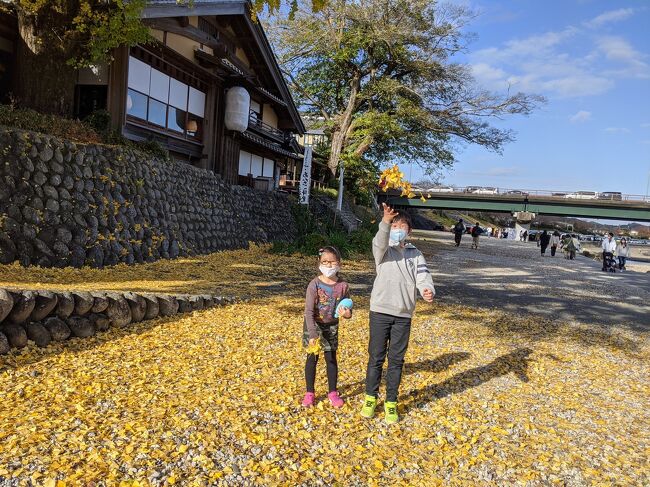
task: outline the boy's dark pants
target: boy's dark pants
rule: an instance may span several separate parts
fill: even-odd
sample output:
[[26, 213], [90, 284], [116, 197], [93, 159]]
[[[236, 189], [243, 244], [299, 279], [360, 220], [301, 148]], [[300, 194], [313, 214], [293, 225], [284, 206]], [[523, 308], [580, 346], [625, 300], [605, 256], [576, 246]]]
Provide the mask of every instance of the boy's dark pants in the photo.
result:
[[408, 347], [411, 323], [411, 319], [370, 311], [370, 324], [369, 357], [366, 381], [366, 395], [377, 397], [380, 383], [383, 363], [388, 352], [388, 368], [386, 376], [386, 402], [397, 402], [398, 390], [401, 379], [405, 353]]

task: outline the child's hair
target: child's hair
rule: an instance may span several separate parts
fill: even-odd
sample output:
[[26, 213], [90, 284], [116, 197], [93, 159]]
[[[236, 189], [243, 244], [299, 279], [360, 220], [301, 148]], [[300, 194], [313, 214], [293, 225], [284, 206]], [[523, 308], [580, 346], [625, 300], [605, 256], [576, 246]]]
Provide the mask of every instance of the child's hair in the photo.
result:
[[412, 220], [409, 214], [405, 212], [399, 212], [393, 219], [393, 223], [400, 222], [400, 221], [406, 223], [408, 226], [409, 230], [411, 230], [413, 226], [412, 224]]
[[319, 261], [322, 254], [326, 253], [330, 253], [334, 255], [339, 263], [341, 260], [341, 255], [339, 251], [336, 247], [332, 246], [324, 246], [318, 250], [318, 253]]

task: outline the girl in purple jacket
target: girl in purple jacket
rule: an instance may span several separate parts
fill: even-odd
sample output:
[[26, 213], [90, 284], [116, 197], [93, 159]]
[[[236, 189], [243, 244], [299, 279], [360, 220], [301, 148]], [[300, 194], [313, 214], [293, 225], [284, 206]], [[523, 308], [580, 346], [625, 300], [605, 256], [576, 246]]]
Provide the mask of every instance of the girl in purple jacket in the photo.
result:
[[[340, 252], [334, 247], [328, 246], [319, 250], [319, 268], [320, 274], [310, 282], [307, 287], [303, 331], [303, 346], [310, 347], [319, 341], [325, 357], [329, 390], [328, 398], [333, 407], [338, 408], [342, 407], [344, 403], [340, 397], [337, 390], [338, 367], [336, 353], [338, 346], [338, 316], [348, 319], [352, 316], [351, 306], [345, 306], [348, 302], [341, 304], [342, 300], [349, 298], [349, 288], [347, 283], [339, 278], [338, 273], [340, 269], [341, 259]], [[315, 397], [315, 384], [316, 370], [319, 354], [310, 353], [307, 357], [305, 367], [306, 392], [302, 403], [303, 407], [310, 407], [314, 405]]]

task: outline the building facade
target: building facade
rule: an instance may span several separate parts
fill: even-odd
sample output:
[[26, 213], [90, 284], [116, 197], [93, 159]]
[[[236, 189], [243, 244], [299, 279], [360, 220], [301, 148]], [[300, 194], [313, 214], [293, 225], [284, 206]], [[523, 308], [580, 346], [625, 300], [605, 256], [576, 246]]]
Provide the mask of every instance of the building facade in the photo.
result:
[[[305, 129], [263, 29], [250, 15], [250, 2], [245, 0], [195, 1], [179, 5], [175, 0], [147, 1], [142, 20], [149, 27], [153, 42], [141, 45], [120, 47], [113, 52], [112, 63], [79, 70], [75, 88], [74, 116], [82, 119], [100, 108], [110, 112], [113, 128], [132, 141], [156, 141], [168, 150], [171, 157], [219, 174], [229, 184], [243, 184], [263, 189], [277, 189], [281, 176], [301, 162], [304, 148], [295, 140]], [[248, 97], [245, 112], [236, 114], [245, 118], [242, 128], [234, 131], [227, 124], [229, 90], [244, 90]], [[2, 77], [2, 67], [21, 60], [11, 58], [11, 29], [0, 30], [0, 83], [9, 83], [10, 76]]]

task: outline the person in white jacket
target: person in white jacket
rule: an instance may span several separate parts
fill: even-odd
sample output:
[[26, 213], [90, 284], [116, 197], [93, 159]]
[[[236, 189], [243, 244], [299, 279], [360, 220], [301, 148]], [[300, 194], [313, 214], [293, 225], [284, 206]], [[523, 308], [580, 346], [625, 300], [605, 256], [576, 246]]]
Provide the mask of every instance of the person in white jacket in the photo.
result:
[[631, 249], [627, 242], [626, 238], [622, 238], [619, 243], [616, 247], [616, 253], [618, 260], [618, 266], [620, 271], [626, 270], [625, 266], [627, 258], [631, 257]]
[[603, 265], [602, 270], [605, 271], [607, 270], [607, 265], [608, 259], [613, 260], [614, 254], [616, 250], [616, 241], [614, 240], [614, 236], [612, 232], [609, 232], [606, 238], [603, 239], [601, 247], [602, 249]]
[[554, 257], [556, 253], [557, 248], [560, 244], [561, 240], [560, 238], [560, 234], [557, 230], [553, 232], [553, 233], [550, 240], [551, 252], [551, 256]]

